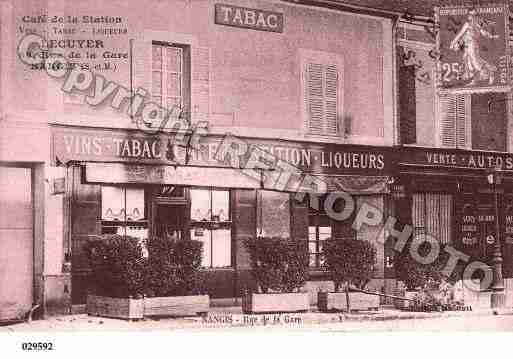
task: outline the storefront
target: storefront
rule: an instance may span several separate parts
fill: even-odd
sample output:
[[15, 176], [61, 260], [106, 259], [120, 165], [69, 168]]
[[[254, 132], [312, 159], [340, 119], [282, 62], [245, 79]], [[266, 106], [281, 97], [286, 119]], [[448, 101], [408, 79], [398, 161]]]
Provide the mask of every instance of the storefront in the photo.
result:
[[[513, 241], [511, 223], [513, 192], [513, 156], [506, 153], [410, 147], [402, 149], [398, 167], [398, 181], [396, 185], [401, 188], [403, 196], [395, 201], [402, 222], [413, 224], [413, 235], [426, 234], [433, 236], [443, 245], [450, 245], [471, 257], [470, 261], [477, 260], [491, 265], [495, 243], [499, 240], [501, 248], [503, 278], [513, 278]], [[498, 213], [499, 234], [497, 232], [496, 213]], [[494, 173], [499, 180], [492, 181]], [[495, 207], [497, 194], [497, 210]]]
[[[328, 282], [321, 268], [323, 241], [332, 236], [376, 240], [379, 261], [376, 271], [376, 290], [382, 290], [384, 270], [384, 242], [377, 239], [381, 228], [366, 227], [356, 232], [352, 227], [354, 213], [344, 221], [329, 218], [324, 200], [329, 193], [342, 191], [352, 195], [356, 209], [366, 202], [385, 211], [387, 207], [391, 166], [389, 148], [226, 137], [211, 135], [202, 137], [197, 148], [176, 145], [171, 134], [152, 135], [132, 130], [97, 129], [52, 125], [52, 157], [56, 165], [66, 167], [66, 196], [68, 200], [67, 258], [71, 263], [73, 304], [83, 303], [88, 286], [88, 265], [82, 249], [85, 242], [93, 236], [113, 233], [144, 238], [151, 236], [171, 236], [182, 239], [194, 239], [203, 242], [203, 266], [208, 272], [207, 288], [212, 298], [236, 298], [243, 291], [254, 287], [249, 274], [249, 259], [242, 242], [246, 238], [260, 235], [309, 241], [311, 275], [309, 287], [313, 292]], [[308, 191], [308, 185], [312, 186], [321, 206], [314, 208], [308, 196], [296, 195]], [[343, 200], [333, 204], [333, 209], [344, 205]]]

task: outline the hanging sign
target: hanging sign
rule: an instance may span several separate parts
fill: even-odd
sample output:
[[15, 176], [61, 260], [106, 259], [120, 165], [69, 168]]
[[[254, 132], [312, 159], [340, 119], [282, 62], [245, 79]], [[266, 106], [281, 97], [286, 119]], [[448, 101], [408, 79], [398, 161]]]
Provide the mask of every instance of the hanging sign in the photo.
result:
[[444, 90], [452, 90], [460, 92], [476, 92], [509, 91], [509, 44], [509, 7], [504, 4], [491, 4], [480, 6], [450, 6], [437, 8], [436, 14], [439, 31], [437, 38], [437, 43], [440, 56], [438, 61], [439, 87]]

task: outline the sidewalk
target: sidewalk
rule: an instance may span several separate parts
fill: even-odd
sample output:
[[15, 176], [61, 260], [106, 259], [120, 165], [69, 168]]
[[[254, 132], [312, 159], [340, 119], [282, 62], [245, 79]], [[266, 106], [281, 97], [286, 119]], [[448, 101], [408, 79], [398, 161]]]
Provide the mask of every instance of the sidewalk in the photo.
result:
[[320, 313], [320, 312], [246, 315], [241, 313], [241, 307], [213, 307], [205, 317], [164, 318], [160, 319], [148, 318], [137, 321], [130, 321], [89, 316], [85, 314], [78, 314], [52, 317], [47, 319], [0, 327], [0, 333], [13, 332], [54, 331], [127, 331], [178, 330], [197, 330], [219, 328], [244, 328], [268, 326], [299, 329], [306, 327], [348, 322], [369, 322], [370, 327], [373, 321], [413, 320], [436, 318], [465, 317], [480, 317], [498, 315], [513, 315], [513, 310], [502, 310], [498, 312], [491, 309], [485, 309], [474, 311], [459, 311], [422, 313], [414, 312], [405, 312], [392, 309], [384, 309], [374, 312], [361, 312], [352, 314], [342, 313]]

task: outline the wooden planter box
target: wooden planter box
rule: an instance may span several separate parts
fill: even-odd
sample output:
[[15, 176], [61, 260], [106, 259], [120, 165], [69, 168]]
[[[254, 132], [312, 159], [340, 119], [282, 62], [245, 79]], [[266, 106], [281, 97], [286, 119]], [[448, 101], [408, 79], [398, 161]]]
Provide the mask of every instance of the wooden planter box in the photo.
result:
[[[394, 301], [394, 306], [398, 309], [402, 309], [404, 310], [409, 308], [412, 306], [412, 302], [408, 300], [404, 300], [396, 299]], [[403, 296], [405, 298], [412, 299], [417, 295], [418, 291], [405, 291], [405, 293], [404, 294], [400, 293], [399, 296]]]
[[128, 319], [132, 320], [137, 319], [142, 319], [144, 314], [144, 299], [122, 298], [115, 298], [92, 295], [88, 295], [86, 301], [86, 308], [87, 314], [97, 316], [113, 318]]
[[247, 293], [242, 297], [242, 307], [243, 313], [249, 314], [254, 313], [266, 313], [289, 312], [307, 312], [309, 309], [309, 297], [308, 293], [273, 293], [269, 294]]
[[[319, 310], [324, 312], [337, 311], [347, 311], [347, 301], [345, 292], [318, 292], [318, 306]], [[350, 310], [375, 310], [379, 309], [380, 300], [380, 296], [357, 292], [349, 292], [349, 296]]]
[[195, 295], [193, 296], [160, 297], [152, 297], [144, 298], [144, 316], [193, 316], [202, 314], [208, 312], [210, 307], [210, 299], [208, 295]]

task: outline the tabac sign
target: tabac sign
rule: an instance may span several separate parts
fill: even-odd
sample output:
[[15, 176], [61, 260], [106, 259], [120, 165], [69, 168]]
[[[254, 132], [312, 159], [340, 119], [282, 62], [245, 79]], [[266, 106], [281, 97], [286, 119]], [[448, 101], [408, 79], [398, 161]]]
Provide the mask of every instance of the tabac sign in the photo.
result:
[[509, 84], [509, 48], [508, 44], [509, 38], [509, 7], [500, 3], [480, 6], [470, 7], [458, 6], [442, 7], [438, 8], [436, 13], [439, 30], [437, 38], [437, 43], [440, 56], [438, 62], [438, 84], [441, 90], [449, 90], [463, 92], [507, 91]]
[[233, 5], [221, 4], [215, 4], [215, 23], [218, 24], [242, 28], [265, 31], [272, 32], [282, 33], [284, 21], [283, 18], [283, 14], [271, 11], [247, 8]]

